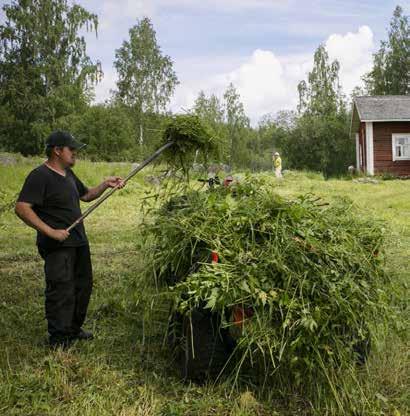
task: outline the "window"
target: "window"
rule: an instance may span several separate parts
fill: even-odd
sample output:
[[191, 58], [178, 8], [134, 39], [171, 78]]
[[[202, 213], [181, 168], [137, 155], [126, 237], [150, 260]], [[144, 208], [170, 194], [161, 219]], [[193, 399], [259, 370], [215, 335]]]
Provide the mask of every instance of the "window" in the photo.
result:
[[392, 139], [393, 161], [404, 160], [410, 160], [410, 132], [405, 134], [393, 134]]

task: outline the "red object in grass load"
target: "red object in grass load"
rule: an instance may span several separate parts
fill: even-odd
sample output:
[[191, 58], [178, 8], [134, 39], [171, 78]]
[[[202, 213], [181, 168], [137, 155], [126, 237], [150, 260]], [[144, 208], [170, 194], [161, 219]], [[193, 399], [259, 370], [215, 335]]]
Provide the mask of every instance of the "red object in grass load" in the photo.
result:
[[232, 184], [233, 180], [233, 177], [230, 175], [229, 175], [224, 179], [223, 184], [224, 187], [228, 187]]
[[244, 324], [245, 320], [250, 318], [254, 315], [254, 311], [252, 307], [247, 307], [245, 308], [237, 305], [233, 307], [233, 321], [235, 325], [240, 327]]
[[212, 251], [211, 252], [211, 262], [214, 263], [218, 263], [219, 261], [219, 257], [217, 253], [218, 252]]

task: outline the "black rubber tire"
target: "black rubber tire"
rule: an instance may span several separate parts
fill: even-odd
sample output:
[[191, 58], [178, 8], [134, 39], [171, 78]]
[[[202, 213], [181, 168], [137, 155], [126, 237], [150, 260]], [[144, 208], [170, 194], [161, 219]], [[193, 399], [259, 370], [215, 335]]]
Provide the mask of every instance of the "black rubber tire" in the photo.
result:
[[228, 331], [220, 328], [220, 317], [206, 310], [199, 309], [194, 311], [190, 317], [184, 317], [182, 326], [183, 336], [181, 340], [183, 344], [183, 354], [181, 354], [181, 369], [183, 380], [190, 380], [199, 383], [203, 383], [209, 379], [214, 379], [220, 374], [228, 360], [232, 351], [232, 346], [229, 337]]

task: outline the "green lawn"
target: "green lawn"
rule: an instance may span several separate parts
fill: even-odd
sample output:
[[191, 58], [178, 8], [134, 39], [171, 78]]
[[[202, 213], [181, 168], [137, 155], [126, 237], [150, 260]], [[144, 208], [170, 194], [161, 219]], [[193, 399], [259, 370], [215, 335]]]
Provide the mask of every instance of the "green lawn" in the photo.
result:
[[[121, 415], [301, 415], [309, 412], [302, 398], [290, 397], [288, 404], [278, 400], [275, 393], [260, 395], [257, 389], [232, 390], [227, 382], [217, 386], [187, 385], [181, 382], [162, 341], [165, 313], [153, 309], [149, 321], [139, 302], [149, 300], [146, 293], [129, 289], [132, 282], [137, 282], [144, 260], [138, 250], [138, 230], [141, 214], [139, 209], [144, 193], [149, 187], [143, 177], [153, 172], [142, 172], [124, 189], [110, 199], [85, 221], [92, 249], [95, 284], [86, 327], [96, 333], [96, 339], [90, 344], [78, 344], [67, 352], [52, 352], [45, 346], [46, 330], [43, 308], [43, 280], [42, 263], [34, 244], [35, 233], [15, 217], [11, 205], [27, 173], [42, 160], [19, 158], [17, 164], [0, 167], [0, 285], [0, 415]], [[395, 287], [402, 300], [396, 304], [398, 332], [390, 328], [386, 336], [381, 336], [374, 346], [372, 355], [366, 368], [366, 395], [375, 403], [374, 414], [402, 416], [410, 414], [410, 374], [407, 326], [409, 316], [407, 299], [410, 264], [410, 181], [382, 181], [377, 184], [356, 183], [346, 180], [323, 180], [319, 175], [292, 173], [276, 185], [278, 193], [289, 196], [311, 191], [330, 200], [336, 196], [348, 196], [369, 214], [385, 220], [389, 235], [386, 246], [386, 269], [396, 282]], [[75, 170], [87, 185], [94, 185], [110, 174], [125, 175], [131, 168], [130, 164], [116, 164], [80, 162]]]

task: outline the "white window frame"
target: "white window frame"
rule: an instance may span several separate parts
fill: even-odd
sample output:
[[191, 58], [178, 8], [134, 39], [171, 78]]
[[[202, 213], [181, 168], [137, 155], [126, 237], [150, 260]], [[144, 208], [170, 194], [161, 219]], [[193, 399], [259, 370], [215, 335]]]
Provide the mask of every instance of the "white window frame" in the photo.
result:
[[410, 133], [393, 133], [392, 136], [392, 157], [393, 161], [399, 161], [406, 160], [410, 160], [410, 157], [400, 156], [402, 157], [396, 156], [395, 150], [396, 145], [395, 143], [397, 139], [404, 138], [409, 138], [410, 140]]

